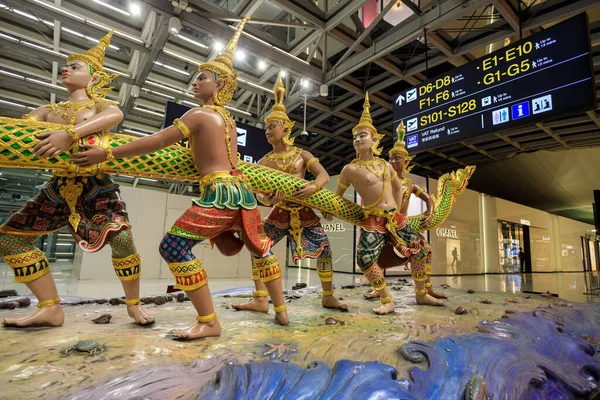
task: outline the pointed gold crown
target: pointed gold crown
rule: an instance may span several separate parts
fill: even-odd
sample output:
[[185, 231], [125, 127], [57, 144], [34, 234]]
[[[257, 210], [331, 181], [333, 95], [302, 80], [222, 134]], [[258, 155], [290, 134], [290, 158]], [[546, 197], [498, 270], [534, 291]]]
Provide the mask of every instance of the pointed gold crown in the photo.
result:
[[234, 35], [226, 47], [215, 59], [199, 65], [198, 69], [199, 71], [208, 70], [218, 74], [233, 75], [233, 64], [234, 54], [243, 29], [247, 21], [250, 20], [250, 17], [243, 18]]
[[281, 76], [279, 76], [274, 88], [274, 93], [275, 103], [271, 110], [271, 113], [264, 118], [264, 122], [267, 124], [272, 121], [280, 121], [283, 125], [283, 130], [288, 129], [283, 138], [283, 142], [287, 145], [293, 145], [294, 139], [290, 137], [291, 131], [294, 125], [294, 122], [290, 120], [286, 112], [286, 108], [283, 103], [285, 88], [281, 78]]
[[389, 153], [390, 157], [393, 154], [400, 154], [406, 156], [410, 155], [409, 154], [405, 147], [406, 146], [404, 140], [405, 135], [406, 131], [402, 120], [396, 131], [397, 136], [397, 140], [392, 149], [390, 149]]
[[114, 31], [112, 30], [104, 36], [99, 40], [99, 44], [91, 48], [82, 54], [72, 54], [66, 58], [68, 62], [75, 60], [83, 61], [92, 67], [96, 71], [103, 72], [103, 66], [106, 48], [108, 48], [110, 44], [110, 41]]
[[382, 149], [378, 147], [380, 141], [383, 137], [383, 134], [378, 134], [376, 129], [372, 122], [372, 118], [370, 112], [370, 104], [369, 99], [368, 92], [366, 92], [365, 99], [363, 107], [363, 112], [360, 119], [359, 123], [351, 130], [354, 135], [357, 131], [364, 129], [368, 130], [371, 134], [374, 141], [374, 143], [371, 149], [375, 155], [381, 154]]

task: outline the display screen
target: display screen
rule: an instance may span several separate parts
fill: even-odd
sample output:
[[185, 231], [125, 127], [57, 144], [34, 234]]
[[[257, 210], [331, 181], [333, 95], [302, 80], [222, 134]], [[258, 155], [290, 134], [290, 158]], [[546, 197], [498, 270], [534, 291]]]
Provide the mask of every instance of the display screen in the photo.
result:
[[[265, 154], [272, 150], [272, 146], [267, 142], [264, 130], [244, 123], [236, 122], [237, 137], [238, 151], [240, 159], [244, 161], [257, 163]], [[165, 128], [172, 125], [174, 119], [179, 118], [192, 108], [172, 102], [167, 102], [166, 111], [166, 115], [164, 123]], [[181, 145], [188, 146], [187, 139], [181, 142]]]
[[396, 96], [394, 106], [394, 130], [402, 120], [406, 129], [406, 146], [412, 154], [445, 144], [521, 125], [530, 125], [565, 113], [595, 109], [596, 99], [590, 50], [589, 28], [587, 14], [583, 13], [524, 39], [405, 91]]

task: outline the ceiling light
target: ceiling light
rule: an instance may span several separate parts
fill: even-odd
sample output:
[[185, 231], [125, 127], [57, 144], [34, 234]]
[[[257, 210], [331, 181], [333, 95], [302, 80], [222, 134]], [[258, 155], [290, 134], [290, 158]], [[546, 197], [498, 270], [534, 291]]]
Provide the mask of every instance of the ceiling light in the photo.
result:
[[121, 76], [125, 77], [129, 77], [129, 74], [115, 70], [106, 66], [104, 66], [104, 70], [108, 71], [109, 72], [115, 73]]
[[159, 92], [148, 89], [142, 89], [144, 92], [152, 94], [169, 99], [170, 100], [174, 100], [176, 99], [172, 96]]
[[214, 49], [218, 51], [220, 51], [224, 49], [224, 45], [223, 43], [219, 41], [215, 41], [213, 44]]
[[0, 32], [0, 37], [8, 40], [12, 42], [19, 42], [19, 40], [9, 35], [8, 35], [1, 33]]
[[146, 79], [145, 83], [153, 86], [159, 87], [163, 89], [168, 90], [175, 93], [179, 94], [183, 93], [184, 90], [171, 87], [161, 84], [151, 81], [147, 80]]
[[32, 43], [21, 40], [21, 44], [41, 50], [52, 54], [57, 55], [61, 57], [66, 58], [67, 56], [62, 54], [62, 53], [54, 51], [42, 46]]
[[182, 26], [181, 20], [179, 20], [179, 18], [173, 16], [169, 18], [168, 26], [168, 30], [171, 35], [177, 36], [181, 30]]
[[225, 108], [234, 112], [248, 116], [252, 116], [252, 114], [248, 112], [232, 107], [226, 105]]
[[0, 98], [0, 103], [9, 105], [24, 108], [26, 108], [26, 106], [18, 103], [16, 103], [9, 101], [1, 100]]
[[235, 58], [240, 61], [244, 61], [246, 59], [246, 55], [245, 51], [244, 51], [240, 49], [235, 52]]
[[[123, 37], [135, 42], [139, 44], [144, 44], [144, 41], [138, 38], [128, 34], [121, 32], [117, 30], [114, 30], [114, 35]], [[101, 28], [107, 32], [108, 32], [114, 29], [108, 26], [89, 19], [85, 21], [90, 25], [100, 28]]]
[[13, 73], [8, 71], [2, 70], [0, 70], [0, 74], [16, 78], [23, 79], [24, 79], [24, 76], [16, 74]]
[[79, 32], [63, 27], [61, 27], [61, 30], [79, 37], [85, 37], [85, 35]]
[[199, 65], [204, 62], [201, 61], [192, 59], [188, 57], [172, 51], [167, 49], [163, 49], [164, 53], [180, 59], [195, 65]]
[[45, 1], [39, 0], [32, 0], [36, 3], [65, 15], [70, 16], [70, 17], [79, 21], [85, 21], [85, 18], [82, 17], [73, 13], [69, 12], [64, 9], [60, 7], [55, 6]]
[[164, 118], [164, 113], [161, 113], [149, 110], [135, 106], [133, 109], [147, 114], [157, 116], [162, 118], [163, 116]]
[[285, 70], [281, 70], [279, 74], [283, 79], [286, 75], [286, 71]]
[[266, 62], [263, 60], [259, 60], [258, 65], [258, 69], [262, 71], [266, 70], [267, 66]]
[[131, 13], [130, 13], [119, 8], [111, 5], [100, 0], [93, 0], [93, 2], [103, 6], [112, 10], [120, 13], [127, 16], [131, 16]]
[[187, 106], [194, 107], [200, 107], [200, 105], [198, 104], [187, 101], [182, 101], [182, 104], [189, 105]]
[[63, 91], [67, 91], [67, 88], [53, 84], [36, 79], [27, 77], [26, 76], [25, 81], [36, 83], [47, 87], [48, 87], [56, 89]]
[[173, 67], [169, 65], [161, 63], [162, 62], [155, 61], [154, 64], [177, 73], [187, 76], [189, 76], [189, 74], [187, 71]]
[[302, 79], [301, 82], [302, 86], [305, 88], [309, 88], [310, 84], [310, 81], [306, 79]]
[[132, 15], [136, 17], [138, 17], [141, 15], [142, 11], [142, 7], [136, 2], [134, 2], [130, 1], [129, 6], [129, 10]]
[[179, 38], [187, 42], [197, 46], [203, 48], [207, 49], [208, 47], [209, 46], [205, 45], [204, 44], [187, 37], [186, 36], [178, 35], [178, 39]]

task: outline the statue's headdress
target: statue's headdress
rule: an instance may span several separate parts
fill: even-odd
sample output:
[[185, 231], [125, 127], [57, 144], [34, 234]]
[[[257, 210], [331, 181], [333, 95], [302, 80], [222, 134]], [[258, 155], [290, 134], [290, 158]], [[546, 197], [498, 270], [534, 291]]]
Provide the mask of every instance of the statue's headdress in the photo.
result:
[[91, 69], [91, 75], [99, 78], [99, 82], [87, 87], [86, 91], [91, 99], [96, 100], [102, 99], [106, 97], [107, 93], [111, 91], [114, 87], [105, 87], [108, 83], [117, 77], [118, 75], [105, 72], [103, 66], [105, 54], [105, 50], [109, 47], [113, 32], [112, 30], [99, 40], [99, 44], [91, 48], [82, 54], [72, 54], [67, 57], [67, 62], [75, 60], [86, 62]]
[[403, 170], [406, 172], [410, 172], [412, 165], [409, 169], [408, 166], [409, 164], [415, 156], [410, 156], [406, 148], [406, 145], [404, 140], [406, 132], [403, 122], [401, 121], [397, 129], [396, 128], [397, 140], [392, 149], [389, 150], [390, 157], [395, 154], [404, 156], [405, 161]]
[[241, 22], [231, 40], [221, 53], [212, 60], [198, 66], [198, 71], [208, 70], [214, 73], [214, 82], [223, 81], [224, 85], [217, 93], [213, 94], [213, 98], [215, 105], [223, 106], [231, 100], [237, 88], [237, 77], [240, 73], [233, 73], [233, 64], [234, 54], [244, 26], [251, 17], [245, 17]]
[[271, 110], [271, 113], [264, 118], [264, 122], [267, 124], [272, 121], [280, 121], [283, 125], [283, 130], [288, 129], [283, 138], [283, 142], [287, 145], [293, 145], [294, 139], [290, 137], [291, 131], [294, 125], [294, 122], [290, 120], [286, 112], [286, 108], [283, 103], [283, 100], [285, 92], [285, 88], [281, 78], [279, 76], [274, 88], [274, 93], [275, 103]]
[[363, 107], [363, 112], [359, 122], [352, 130], [353, 135], [358, 131], [363, 129], [367, 129], [371, 133], [374, 143], [371, 149], [374, 155], [380, 155], [382, 150], [379, 146], [380, 141], [384, 135], [378, 133], [375, 127], [372, 122], [372, 118], [370, 112], [370, 104], [369, 102], [368, 91], [365, 96], [365, 99]]

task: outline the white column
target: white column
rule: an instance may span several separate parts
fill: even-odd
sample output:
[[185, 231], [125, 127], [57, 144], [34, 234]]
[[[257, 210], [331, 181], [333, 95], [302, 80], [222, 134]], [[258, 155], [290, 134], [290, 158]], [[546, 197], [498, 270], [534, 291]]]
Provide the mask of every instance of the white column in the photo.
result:
[[498, 225], [496, 207], [496, 198], [480, 193], [479, 196], [480, 232], [480, 241], [483, 269], [483, 273], [495, 273], [500, 272], [499, 263]]

